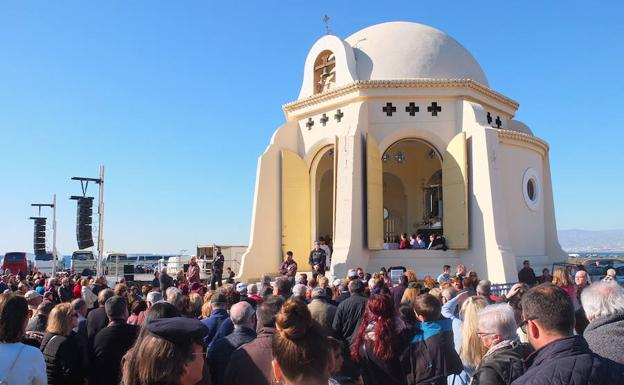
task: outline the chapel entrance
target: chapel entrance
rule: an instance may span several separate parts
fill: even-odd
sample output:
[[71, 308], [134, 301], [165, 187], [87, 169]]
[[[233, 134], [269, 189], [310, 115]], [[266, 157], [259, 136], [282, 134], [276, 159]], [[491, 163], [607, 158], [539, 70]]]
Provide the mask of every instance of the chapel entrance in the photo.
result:
[[312, 201], [313, 217], [313, 239], [316, 240], [323, 236], [328, 241], [333, 239], [335, 211], [334, 209], [335, 185], [335, 166], [334, 145], [323, 148], [316, 157], [313, 163], [311, 172], [313, 197]]
[[383, 238], [384, 244], [397, 245], [401, 234], [420, 234], [426, 237], [433, 233], [442, 233], [443, 225], [442, 161], [439, 152], [426, 142], [418, 139], [409, 138], [397, 142], [390, 146], [382, 155], [383, 184]]

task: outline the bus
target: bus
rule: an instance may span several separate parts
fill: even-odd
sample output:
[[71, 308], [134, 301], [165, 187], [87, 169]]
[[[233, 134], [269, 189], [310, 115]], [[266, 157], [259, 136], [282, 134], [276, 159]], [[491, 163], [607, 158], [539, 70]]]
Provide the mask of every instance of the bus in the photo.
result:
[[93, 252], [89, 250], [81, 250], [73, 252], [71, 257], [70, 274], [80, 274], [83, 276], [95, 275], [96, 271], [96, 261]]
[[13, 274], [20, 273], [27, 274], [29, 273], [27, 256], [27, 252], [7, 252], [4, 256], [2, 264], [2, 270], [5, 272], [9, 271]]
[[[54, 269], [53, 268], [53, 253], [47, 253], [43, 255], [35, 255], [35, 260], [34, 264], [37, 271], [43, 273], [47, 275], [51, 275]], [[59, 272], [64, 270], [63, 261], [58, 259], [56, 262], [56, 271]]]
[[119, 253], [115, 252], [108, 254], [105, 260], [107, 268], [107, 275], [118, 277], [124, 276], [124, 269], [127, 269], [126, 266], [133, 265], [132, 274], [152, 274], [155, 272], [160, 270], [173, 255], [144, 253]]
[[126, 253], [108, 253], [105, 260], [106, 266], [106, 275], [112, 275], [116, 277], [123, 276], [124, 270], [124, 265], [133, 265], [134, 263], [133, 258], [129, 258]]

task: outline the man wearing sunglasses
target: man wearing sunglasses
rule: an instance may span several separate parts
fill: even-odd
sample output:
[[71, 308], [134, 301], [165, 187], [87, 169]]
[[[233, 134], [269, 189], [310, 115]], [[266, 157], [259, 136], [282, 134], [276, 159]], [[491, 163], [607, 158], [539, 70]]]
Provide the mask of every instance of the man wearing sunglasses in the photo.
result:
[[522, 330], [526, 331], [530, 343], [536, 351], [528, 357], [526, 362], [527, 370], [524, 375], [515, 380], [512, 385], [544, 384], [579, 385], [624, 384], [624, 366], [598, 356], [591, 351], [583, 336], [573, 334], [574, 322], [574, 307], [570, 297], [564, 290], [549, 284], [543, 284], [529, 290], [523, 297], [521, 301], [523, 312], [523, 321], [520, 326]]

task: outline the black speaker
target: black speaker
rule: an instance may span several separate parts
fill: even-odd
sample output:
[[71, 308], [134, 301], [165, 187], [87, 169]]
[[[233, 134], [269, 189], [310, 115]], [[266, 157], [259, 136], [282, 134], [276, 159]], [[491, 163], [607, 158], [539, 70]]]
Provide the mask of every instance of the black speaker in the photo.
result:
[[93, 197], [84, 197], [78, 199], [77, 206], [77, 215], [76, 232], [78, 247], [79, 249], [83, 249], [94, 246], [92, 235], [92, 217]]
[[123, 271], [124, 275], [130, 274], [134, 274], [135, 272], [135, 266], [131, 264], [129, 265], [124, 265]]
[[46, 254], [45, 242], [46, 230], [46, 218], [34, 218], [34, 254], [37, 256], [42, 256]]

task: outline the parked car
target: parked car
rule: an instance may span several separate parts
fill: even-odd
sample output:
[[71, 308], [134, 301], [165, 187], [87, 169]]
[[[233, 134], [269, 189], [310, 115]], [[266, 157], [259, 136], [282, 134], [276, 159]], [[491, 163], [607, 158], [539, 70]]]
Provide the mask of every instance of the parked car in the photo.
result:
[[616, 280], [620, 285], [624, 285], [624, 261], [616, 259], [602, 259], [598, 258], [594, 259], [589, 259], [584, 262], [585, 267], [593, 283], [599, 281], [606, 276], [608, 269], [614, 269], [616, 272]]

